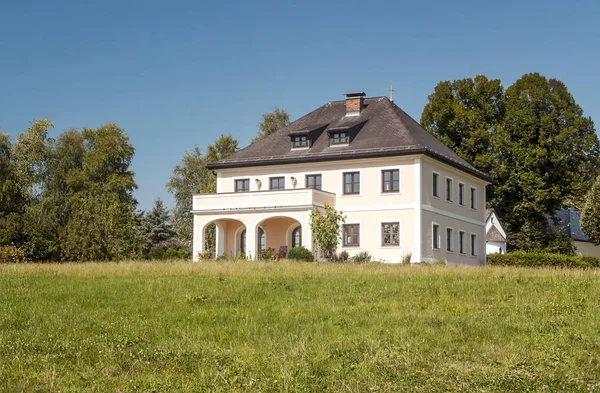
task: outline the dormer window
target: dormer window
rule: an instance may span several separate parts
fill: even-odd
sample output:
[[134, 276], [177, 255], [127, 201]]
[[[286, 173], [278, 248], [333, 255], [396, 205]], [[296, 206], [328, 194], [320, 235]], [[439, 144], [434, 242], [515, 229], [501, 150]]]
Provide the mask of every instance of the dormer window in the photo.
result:
[[307, 136], [293, 136], [292, 139], [292, 148], [305, 148], [309, 147], [309, 143], [308, 138]]
[[347, 132], [334, 132], [336, 133], [331, 133], [331, 145], [344, 145], [349, 144], [349, 133]]

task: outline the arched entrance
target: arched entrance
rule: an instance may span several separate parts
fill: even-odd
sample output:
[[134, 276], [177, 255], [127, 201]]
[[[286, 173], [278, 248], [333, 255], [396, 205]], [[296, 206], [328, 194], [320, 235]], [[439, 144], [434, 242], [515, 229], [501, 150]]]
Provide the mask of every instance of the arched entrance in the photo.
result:
[[223, 218], [209, 222], [203, 228], [204, 233], [205, 245], [204, 249], [215, 257], [223, 255], [230, 257], [234, 257], [244, 249], [244, 254], [247, 246], [247, 242], [245, 238], [246, 228], [245, 224], [239, 220], [227, 218]]
[[268, 248], [273, 249], [278, 253], [284, 247], [288, 251], [293, 247], [302, 245], [302, 232], [303, 228], [300, 222], [294, 218], [282, 216], [276, 216], [267, 219], [260, 222], [257, 226], [256, 232], [257, 236], [256, 242], [257, 246], [257, 252]]

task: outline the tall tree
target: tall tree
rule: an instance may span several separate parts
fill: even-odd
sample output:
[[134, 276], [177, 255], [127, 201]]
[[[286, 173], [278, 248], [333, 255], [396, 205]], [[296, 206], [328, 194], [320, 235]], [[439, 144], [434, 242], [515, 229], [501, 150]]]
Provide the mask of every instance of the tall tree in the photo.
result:
[[[491, 202], [498, 213], [502, 216], [510, 233], [518, 234], [526, 223], [547, 224], [546, 216], [551, 215], [563, 205], [581, 201], [595, 179], [600, 161], [600, 147], [591, 118], [583, 116], [583, 112], [563, 83], [555, 79], [548, 79], [537, 73], [525, 75], [508, 88], [505, 94], [506, 110], [504, 121], [493, 137], [493, 144], [495, 164], [490, 173], [496, 181], [495, 192]], [[529, 241], [528, 236], [518, 236], [512, 238], [517, 248], [525, 248]]]
[[257, 136], [252, 139], [251, 143], [254, 143], [264, 138], [289, 124], [290, 115], [286, 110], [275, 107], [272, 112], [264, 113], [262, 116], [262, 121], [258, 124], [259, 131]]
[[20, 225], [17, 225], [22, 212], [25, 207], [24, 195], [19, 180], [16, 167], [12, 157], [12, 147], [9, 135], [0, 133], [0, 245], [8, 244], [17, 240]]
[[581, 212], [581, 228], [586, 236], [596, 245], [600, 245], [600, 177], [599, 175], [587, 197], [584, 206]]
[[583, 198], [596, 176], [600, 162], [600, 147], [592, 120], [586, 116], [562, 82], [533, 73], [524, 75], [504, 92], [499, 80], [490, 80], [483, 76], [438, 84], [424, 109], [421, 121], [428, 130], [464, 158], [491, 175], [495, 181], [487, 194], [488, 200], [502, 218], [509, 233], [509, 240], [513, 248], [540, 250], [548, 247], [570, 249], [556, 246], [565, 243], [559, 234], [550, 231], [546, 217], [564, 205], [581, 206]]
[[70, 191], [68, 203], [70, 218], [62, 234], [63, 255], [66, 260], [115, 260], [129, 257], [134, 254], [136, 245], [134, 228], [136, 223], [135, 210], [137, 203], [132, 194], [137, 187], [130, 166], [135, 151], [123, 129], [114, 124], [108, 124], [95, 129], [84, 129], [82, 133], [85, 150], [81, 169], [73, 170], [67, 180]]
[[472, 163], [479, 169], [487, 172], [491, 169], [493, 162], [491, 147], [491, 134], [502, 121], [504, 115], [503, 88], [499, 79], [489, 79], [485, 76], [479, 75], [474, 78], [467, 78], [451, 82], [447, 81], [440, 82], [429, 97], [421, 117], [421, 124], [431, 133], [456, 152], [459, 156]]
[[[167, 190], [175, 196], [176, 206], [173, 213], [174, 228], [180, 241], [191, 247], [193, 234], [192, 209], [192, 195], [196, 193], [204, 194], [216, 192], [216, 174], [207, 168], [207, 163], [228, 157], [238, 149], [238, 142], [230, 135], [222, 135], [215, 142], [207, 147], [207, 154], [203, 155], [201, 149], [196, 147], [191, 151], [185, 153], [180, 163], [174, 167], [172, 176], [167, 184]], [[214, 241], [211, 236], [207, 236], [209, 242]]]
[[175, 233], [172, 226], [170, 212], [164, 205], [161, 199], [157, 198], [154, 202], [152, 209], [142, 215], [138, 233], [138, 237], [143, 243], [146, 250], [148, 250], [153, 246], [158, 245], [160, 242], [172, 239], [175, 235]]

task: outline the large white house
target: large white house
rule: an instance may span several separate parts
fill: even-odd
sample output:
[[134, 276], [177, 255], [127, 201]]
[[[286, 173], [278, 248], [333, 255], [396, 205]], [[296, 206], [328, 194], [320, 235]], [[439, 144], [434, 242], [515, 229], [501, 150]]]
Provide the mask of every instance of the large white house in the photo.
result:
[[486, 262], [485, 189], [491, 179], [457, 155], [386, 97], [365, 98], [363, 93], [351, 93], [342, 101], [329, 102], [265, 138], [227, 157], [208, 166], [217, 173], [217, 194], [193, 195], [194, 235], [194, 259], [205, 249], [205, 230], [210, 223], [216, 224], [216, 251], [218, 255], [235, 255], [241, 252], [253, 259], [261, 249], [301, 246], [314, 250], [309, 221], [311, 211], [329, 204], [343, 212], [346, 218], [338, 251], [345, 250], [351, 255], [367, 250], [376, 260], [399, 263], [403, 256], [410, 253], [412, 262], [443, 260], [450, 264], [480, 265]]

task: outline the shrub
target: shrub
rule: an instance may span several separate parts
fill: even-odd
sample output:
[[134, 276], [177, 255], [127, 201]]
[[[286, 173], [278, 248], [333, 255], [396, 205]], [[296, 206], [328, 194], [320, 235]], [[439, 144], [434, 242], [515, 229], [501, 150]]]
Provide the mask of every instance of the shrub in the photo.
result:
[[212, 250], [207, 250], [203, 253], [199, 252], [197, 256], [199, 261], [206, 261], [216, 259]]
[[22, 249], [11, 244], [7, 246], [0, 246], [0, 263], [22, 263], [26, 262], [26, 252]]
[[310, 219], [310, 224], [314, 242], [322, 252], [325, 257], [329, 260], [335, 259], [335, 251], [341, 237], [341, 228], [345, 221], [345, 217], [341, 211], [339, 212], [331, 206], [325, 203], [324, 215], [322, 215], [320, 210], [316, 208], [311, 212]]
[[402, 259], [402, 264], [409, 265], [411, 263], [412, 253], [410, 252], [406, 254], [403, 254]]
[[154, 246], [147, 252], [142, 255], [142, 258], [146, 259], [155, 260], [182, 259], [189, 259], [191, 256], [191, 250], [180, 243], [176, 242], [161, 242]]
[[257, 255], [257, 259], [262, 260], [269, 260], [274, 259], [277, 255], [277, 253], [275, 249], [271, 248], [267, 248], [267, 249], [260, 251]]
[[491, 254], [487, 256], [488, 264], [498, 266], [511, 266], [534, 267], [562, 267], [566, 268], [583, 267], [600, 267], [598, 259], [594, 257], [576, 257], [560, 254], [538, 253], [530, 253], [522, 251], [518, 251], [504, 254]]
[[353, 262], [358, 263], [365, 263], [370, 262], [372, 258], [368, 251], [363, 251], [357, 254], [352, 257]]
[[289, 251], [288, 256], [289, 259], [309, 262], [313, 262], [314, 260], [314, 256], [309, 250], [302, 246], [298, 246], [300, 247], [294, 247]]

